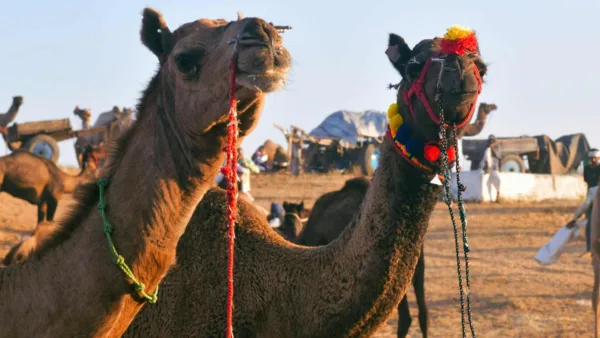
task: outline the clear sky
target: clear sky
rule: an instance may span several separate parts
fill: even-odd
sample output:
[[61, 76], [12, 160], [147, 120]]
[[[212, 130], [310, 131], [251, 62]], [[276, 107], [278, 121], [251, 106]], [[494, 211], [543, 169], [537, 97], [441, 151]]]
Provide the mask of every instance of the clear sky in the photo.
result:
[[[499, 1], [286, 1], [247, 0], [243, 1], [167, 1], [63, 0], [59, 1], [5, 1], [0, 12], [3, 33], [0, 37], [1, 54], [0, 111], [6, 111], [13, 95], [24, 95], [25, 101], [17, 122], [70, 117], [74, 127], [80, 128], [80, 121], [71, 113], [76, 105], [92, 108], [93, 119], [113, 106], [134, 106], [157, 65], [157, 60], [139, 41], [142, 8], [149, 5], [161, 11], [172, 30], [186, 22], [201, 18], [223, 18], [234, 21], [239, 10], [246, 16], [258, 16], [277, 24], [293, 26], [293, 30], [285, 33], [285, 42], [294, 60], [286, 90], [270, 95], [259, 126], [243, 145], [249, 154], [268, 137], [283, 143], [282, 134], [272, 126], [296, 124], [309, 130], [318, 125], [329, 113], [341, 109], [358, 111], [368, 109], [385, 110], [396, 97], [385, 85], [399, 80], [399, 76], [389, 63], [384, 53], [390, 31], [403, 36], [411, 46], [422, 39], [442, 35], [451, 24], [467, 25], [477, 31], [484, 60], [490, 64], [487, 81], [479, 101], [496, 103], [499, 109], [492, 114], [481, 135], [512, 136], [546, 134], [554, 138], [571, 133], [584, 132], [593, 146], [600, 147], [600, 110], [598, 106], [600, 75], [600, 30], [597, 26], [600, 4], [599, 0], [544, 1], [509, 0]], [[72, 140], [61, 142], [61, 164], [76, 164]], [[0, 154], [7, 151], [0, 146]]]

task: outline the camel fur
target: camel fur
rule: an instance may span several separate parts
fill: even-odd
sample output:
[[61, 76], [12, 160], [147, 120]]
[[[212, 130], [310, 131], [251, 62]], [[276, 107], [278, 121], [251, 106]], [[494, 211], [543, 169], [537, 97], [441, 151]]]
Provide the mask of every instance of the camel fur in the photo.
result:
[[[152, 294], [175, 261], [176, 246], [199, 202], [213, 183], [224, 157], [222, 150], [226, 140], [232, 47], [227, 41], [240, 35], [235, 84], [241, 142], [248, 133], [254, 129], [264, 105], [266, 94], [282, 88], [290, 65], [290, 57], [274, 27], [261, 19], [249, 18], [229, 23], [223, 20], [199, 20], [185, 24], [173, 32], [168, 29], [161, 14], [147, 7], [143, 12], [141, 35], [142, 41], [158, 58], [160, 67], [144, 92], [138, 105], [136, 122], [118, 141], [109, 156], [100, 178], [109, 179], [103, 199], [106, 204], [107, 218], [112, 226], [111, 236], [117, 250], [148, 294]], [[75, 193], [77, 204], [52, 234], [26, 262], [0, 269], [0, 337], [120, 337], [146, 302], [117, 265], [109, 250], [102, 218], [98, 209], [100, 187], [94, 183], [82, 185]]]

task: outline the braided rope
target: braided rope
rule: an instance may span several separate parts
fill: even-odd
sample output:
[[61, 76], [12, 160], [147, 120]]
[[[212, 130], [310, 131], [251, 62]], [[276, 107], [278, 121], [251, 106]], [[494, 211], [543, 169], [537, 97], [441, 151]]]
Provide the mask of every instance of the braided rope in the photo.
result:
[[145, 285], [137, 280], [129, 267], [126, 263], [123, 256], [118, 253], [114, 244], [111, 234], [114, 228], [107, 218], [106, 211], [106, 204], [104, 198], [104, 191], [109, 182], [108, 179], [100, 179], [97, 183], [99, 190], [99, 200], [97, 205], [103, 221], [103, 229], [108, 241], [108, 246], [116, 264], [133, 283], [135, 291], [142, 295], [149, 303], [153, 304], [157, 302], [158, 286], [154, 293], [150, 295], [145, 292]]

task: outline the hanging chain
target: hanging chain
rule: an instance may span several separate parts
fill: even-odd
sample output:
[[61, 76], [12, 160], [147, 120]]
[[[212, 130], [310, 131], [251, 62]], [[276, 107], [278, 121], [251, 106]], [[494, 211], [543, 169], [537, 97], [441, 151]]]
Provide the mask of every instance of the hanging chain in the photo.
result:
[[461, 170], [458, 153], [458, 144], [457, 140], [458, 136], [456, 124], [453, 122], [453, 138], [456, 157], [457, 192], [457, 201], [461, 223], [462, 236], [465, 265], [465, 276], [467, 291], [466, 289], [467, 309], [467, 313], [470, 329], [473, 337], [475, 337], [475, 331], [472, 320], [471, 302], [470, 295], [470, 274], [468, 254], [470, 251], [470, 246], [468, 245], [467, 226], [467, 217], [466, 210], [462, 196], [462, 192], [466, 191], [466, 187], [462, 184], [460, 177]]
[[453, 228], [457, 265], [457, 270], [460, 296], [461, 314], [461, 324], [463, 337], [466, 338], [465, 307], [465, 294], [462, 277], [458, 233], [458, 228], [452, 205], [452, 200], [450, 194], [450, 184], [451, 178], [450, 169], [448, 166], [448, 155], [447, 151], [449, 146], [453, 146], [456, 154], [457, 175], [458, 201], [459, 216], [461, 221], [463, 248], [465, 259], [465, 277], [467, 289], [466, 293], [467, 311], [467, 315], [472, 336], [474, 338], [476, 337], [474, 328], [472, 322], [470, 299], [470, 287], [468, 257], [468, 253], [470, 249], [467, 243], [466, 228], [466, 214], [463, 203], [462, 196], [462, 192], [465, 188], [460, 181], [460, 168], [458, 156], [456, 124], [453, 124], [453, 133], [451, 136], [454, 142], [452, 145], [448, 145], [445, 123], [445, 118], [443, 104], [441, 98], [441, 79], [438, 78], [436, 101], [438, 106], [440, 123], [439, 142], [441, 153], [441, 168], [444, 178], [444, 201], [448, 208]]

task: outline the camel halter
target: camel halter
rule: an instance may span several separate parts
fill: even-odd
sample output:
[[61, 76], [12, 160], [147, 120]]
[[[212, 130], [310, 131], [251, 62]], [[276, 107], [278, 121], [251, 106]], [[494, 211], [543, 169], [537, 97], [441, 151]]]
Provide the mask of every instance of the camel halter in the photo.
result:
[[237, 115], [237, 102], [235, 94], [235, 85], [237, 62], [237, 43], [239, 40], [239, 36], [227, 42], [233, 45], [232, 57], [230, 65], [230, 74], [229, 78], [230, 82], [229, 93], [229, 112], [227, 130], [227, 143], [224, 150], [226, 154], [226, 165], [220, 169], [227, 182], [227, 197], [228, 245], [227, 286], [226, 325], [226, 338], [233, 338], [233, 317], [234, 277], [235, 225], [237, 214], [237, 199], [238, 195], [237, 176], [237, 164], [238, 160], [237, 145], [237, 141], [239, 134]]
[[[478, 97], [482, 90], [482, 82], [477, 65], [473, 65], [473, 70], [478, 83], [478, 89], [474, 100], [465, 119], [457, 124], [456, 122], [446, 123], [445, 118], [441, 87], [445, 58], [443, 54], [448, 55], [453, 54], [462, 55], [466, 52], [475, 53], [479, 52], [477, 40], [474, 32], [463, 27], [455, 26], [449, 28], [441, 43], [442, 53], [438, 53], [428, 59], [422, 69], [418, 78], [411, 84], [410, 88], [402, 93], [403, 100], [408, 106], [414, 122], [416, 119], [412, 100], [414, 96], [421, 100], [429, 116], [440, 128], [437, 141], [431, 141], [424, 145], [415, 140], [410, 138], [411, 130], [404, 122], [398, 111], [398, 105], [391, 105], [388, 111], [388, 116], [390, 120], [386, 134], [399, 154], [411, 164], [425, 173], [434, 175], [433, 183], [439, 177], [443, 183], [444, 191], [444, 201], [448, 208], [453, 227], [460, 298], [462, 335], [466, 338], [465, 305], [465, 292], [466, 294], [466, 309], [469, 326], [472, 337], [476, 337], [472, 320], [468, 253], [470, 252], [467, 235], [467, 216], [462, 194], [467, 188], [461, 183], [460, 176], [461, 170], [458, 153], [457, 130], [467, 124], [472, 118]], [[456, 160], [457, 200], [462, 236], [463, 251], [465, 263], [466, 292], [463, 286], [461, 267], [458, 231], [450, 193], [450, 185], [451, 175], [448, 163]], [[433, 62], [440, 62], [441, 66], [437, 78], [435, 101], [438, 109], [438, 116], [434, 114], [425, 93], [424, 86], [425, 78], [430, 67]], [[432, 164], [439, 161], [441, 174], [437, 173], [432, 166], [419, 159], [421, 153], [427, 162]], [[447, 134], [449, 128], [453, 144], [448, 145]]]

